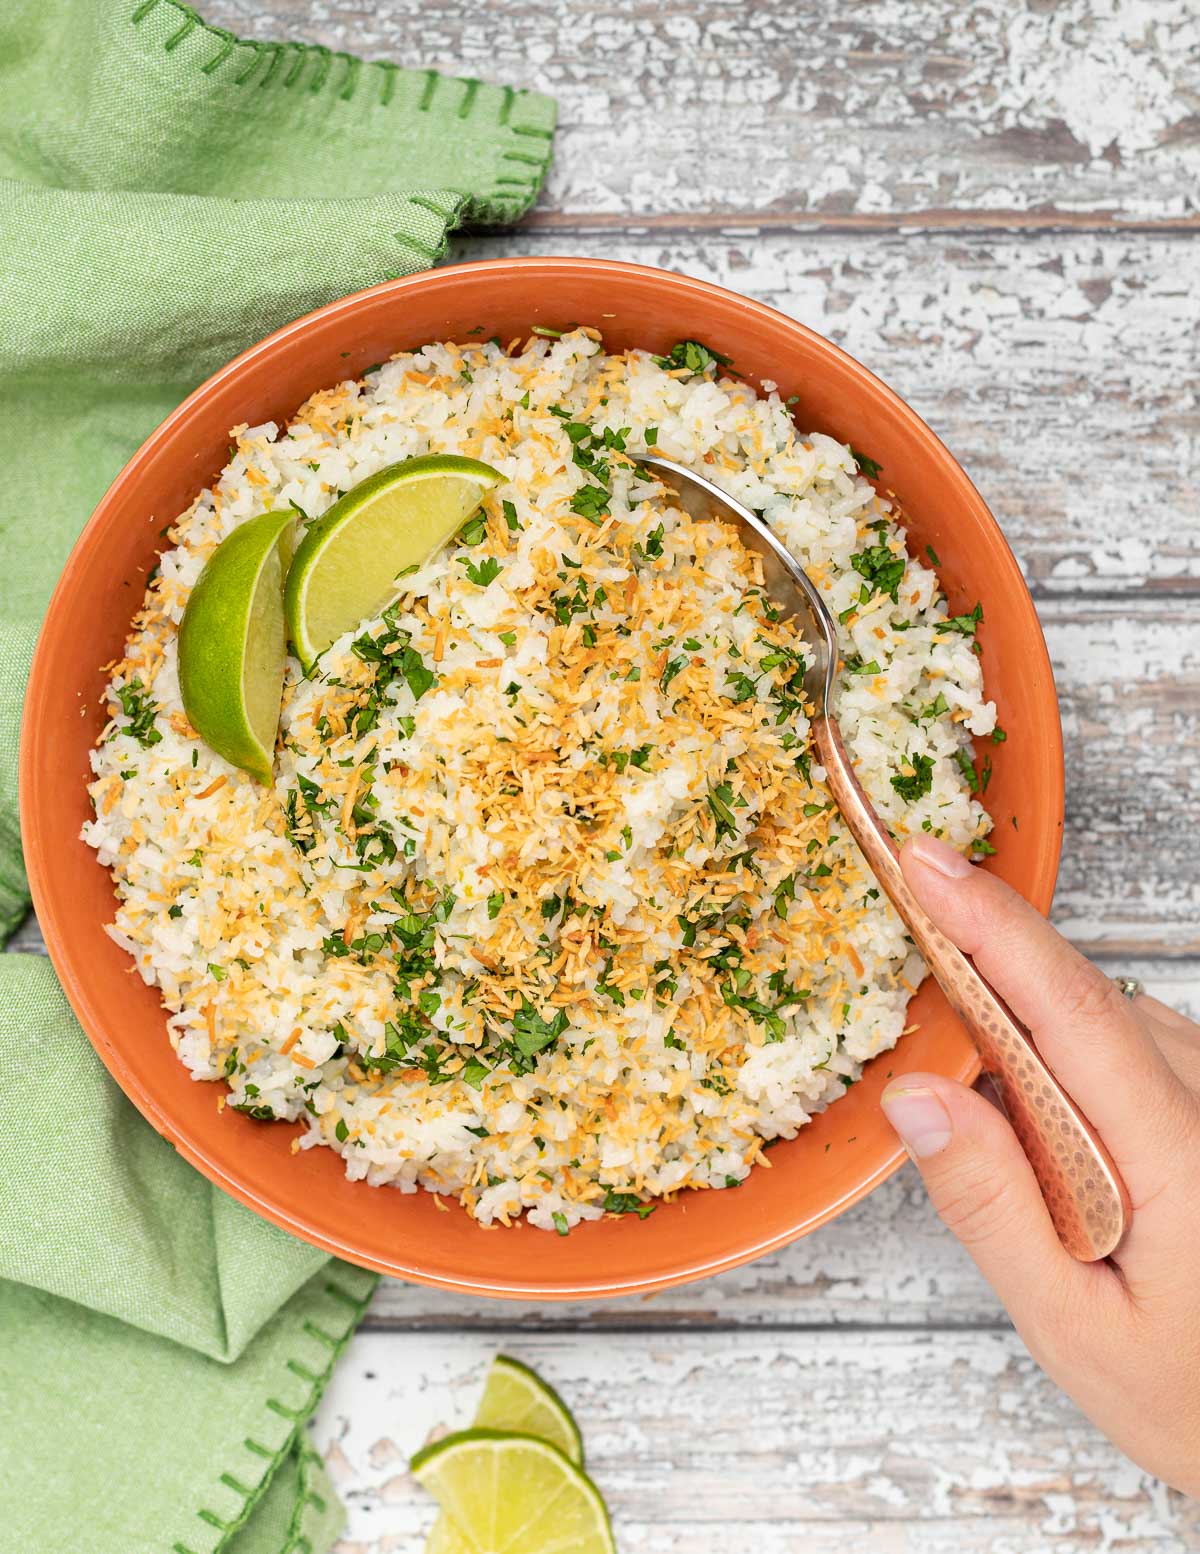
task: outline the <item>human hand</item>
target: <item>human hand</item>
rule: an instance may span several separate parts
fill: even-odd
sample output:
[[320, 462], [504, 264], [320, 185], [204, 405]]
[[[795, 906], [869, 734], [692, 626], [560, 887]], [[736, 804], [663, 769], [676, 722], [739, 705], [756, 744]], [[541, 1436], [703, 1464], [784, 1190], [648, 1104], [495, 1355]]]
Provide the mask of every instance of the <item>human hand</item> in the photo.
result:
[[978, 1092], [932, 1074], [907, 1074], [893, 1081], [882, 1095], [883, 1108], [921, 1172], [935, 1207], [1000, 1297], [1034, 1358], [1118, 1446], [1138, 1463], [1186, 1493], [1200, 1496], [1200, 1026], [1144, 994], [1131, 1002], [1006, 884], [976, 868], [945, 844], [923, 835], [907, 844], [900, 859], [908, 883], [937, 925], [967, 954], [1030, 1030], [1044, 1058], [1103, 1139], [1127, 1186], [1134, 1206], [1130, 1230], [1112, 1258], [1092, 1265], [1075, 1262], [1058, 1239], [1029, 1165], [1003, 1113]]

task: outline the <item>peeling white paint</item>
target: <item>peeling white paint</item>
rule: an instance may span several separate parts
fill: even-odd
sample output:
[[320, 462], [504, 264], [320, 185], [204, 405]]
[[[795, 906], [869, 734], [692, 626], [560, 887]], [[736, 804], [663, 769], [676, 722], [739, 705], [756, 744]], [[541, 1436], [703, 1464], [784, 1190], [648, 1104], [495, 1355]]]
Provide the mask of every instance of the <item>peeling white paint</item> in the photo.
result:
[[976, 82], [995, 86], [995, 121], [1035, 123], [1058, 117], [1095, 159], [1114, 146], [1123, 160], [1160, 148], [1168, 132], [1186, 116], [1191, 108], [1174, 72], [1200, 55], [1200, 12], [1187, 0], [1074, 0], [1033, 11], [1015, 6], [1009, 20], [1009, 45], [999, 79], [987, 69], [974, 73]]

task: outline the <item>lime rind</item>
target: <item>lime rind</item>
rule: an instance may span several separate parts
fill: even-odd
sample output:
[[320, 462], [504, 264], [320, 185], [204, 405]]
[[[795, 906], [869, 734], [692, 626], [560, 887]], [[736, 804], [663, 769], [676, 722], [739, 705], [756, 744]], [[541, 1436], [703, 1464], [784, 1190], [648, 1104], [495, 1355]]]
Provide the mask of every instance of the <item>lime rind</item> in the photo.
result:
[[488, 464], [455, 455], [425, 455], [385, 467], [354, 487], [308, 527], [293, 557], [285, 588], [285, 609], [289, 638], [306, 674], [329, 644], [361, 621], [377, 615], [398, 592], [398, 575], [429, 560], [478, 507], [484, 493], [504, 478]]

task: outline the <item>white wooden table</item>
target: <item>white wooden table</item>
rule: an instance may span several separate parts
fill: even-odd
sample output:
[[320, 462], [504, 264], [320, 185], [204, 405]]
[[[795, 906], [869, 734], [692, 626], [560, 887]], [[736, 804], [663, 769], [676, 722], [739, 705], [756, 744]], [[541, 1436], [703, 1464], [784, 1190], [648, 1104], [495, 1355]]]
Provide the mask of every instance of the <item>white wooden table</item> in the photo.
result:
[[[1200, 342], [1200, 12], [1194, 0], [779, 0], [207, 0], [208, 19], [259, 39], [285, 36], [553, 92], [562, 112], [554, 168], [537, 212], [522, 228], [459, 241], [457, 257], [568, 252], [629, 258], [709, 277], [778, 306], [845, 346], [904, 394], [954, 450], [997, 514], [1028, 574], [1058, 675], [1067, 744], [1067, 828], [1056, 921], [1107, 969], [1142, 976], [1157, 994], [1200, 1013], [1200, 883], [1195, 824], [1200, 804], [1200, 551], [1196, 481]], [[314, 1430], [351, 1511], [342, 1554], [418, 1554], [431, 1509], [406, 1474], [406, 1458], [435, 1425], [467, 1423], [486, 1362], [500, 1348], [530, 1361], [560, 1388], [580, 1416], [593, 1472], [613, 1506], [621, 1554], [1092, 1554], [1200, 1550], [1200, 1510], [1127, 1464], [1034, 1367], [991, 1293], [933, 1216], [910, 1170], [818, 1235], [747, 1269], [648, 1300], [544, 1307], [475, 1302], [388, 1282], [328, 1393]]]

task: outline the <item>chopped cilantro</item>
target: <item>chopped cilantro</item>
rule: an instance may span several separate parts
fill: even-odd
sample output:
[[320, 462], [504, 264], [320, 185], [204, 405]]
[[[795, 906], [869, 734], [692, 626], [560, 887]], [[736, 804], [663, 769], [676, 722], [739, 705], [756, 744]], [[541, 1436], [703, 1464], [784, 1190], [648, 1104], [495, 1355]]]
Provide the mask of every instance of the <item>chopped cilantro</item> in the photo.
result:
[[901, 773], [891, 777], [891, 787], [906, 801], [912, 802], [931, 792], [934, 762], [930, 756], [921, 754], [908, 756], [908, 763], [913, 769], [911, 774]]
[[618, 1191], [610, 1187], [606, 1191], [602, 1206], [605, 1212], [618, 1215], [636, 1213], [640, 1220], [645, 1220], [656, 1208], [657, 1204], [644, 1202], [637, 1194], [631, 1191]]
[[859, 452], [851, 446], [849, 450], [859, 469], [868, 479], [877, 479], [883, 469], [881, 464]]
[[687, 664], [687, 659], [683, 657], [676, 657], [669, 660], [664, 668], [660, 677], [660, 689], [665, 692], [673, 679]]
[[983, 622], [983, 612], [981, 603], [977, 602], [972, 611], [966, 614], [961, 614], [936, 623], [936, 628], [939, 633], [957, 633], [969, 636], [975, 636], [979, 624]]
[[123, 712], [131, 721], [119, 730], [130, 735], [146, 749], [160, 742], [163, 736], [155, 726], [155, 717], [159, 708], [144, 694], [143, 682], [135, 676], [116, 692]]
[[558, 1010], [552, 1020], [545, 1020], [527, 998], [523, 997], [521, 1007], [513, 1017], [512, 1024], [515, 1044], [524, 1057], [532, 1057], [553, 1044], [567, 1027], [569, 1021], [565, 1010]]
[[885, 544], [877, 544], [851, 556], [851, 563], [856, 572], [863, 576], [869, 586], [878, 594], [889, 596], [894, 602], [898, 602], [898, 590], [907, 565], [907, 558], [903, 554], [895, 555]]
[[725, 694], [737, 704], [751, 699], [756, 693], [756, 682], [742, 671], [727, 672], [726, 679], [732, 690], [727, 690]]
[[586, 483], [575, 492], [569, 504], [572, 511], [596, 523], [609, 512], [610, 494], [604, 487]]
[[[477, 1090], [481, 1089], [483, 1079], [492, 1071], [477, 1058], [471, 1058], [457, 1076], [470, 1087]], [[487, 1136], [485, 1129], [481, 1136]]]
[[980, 780], [974, 764], [972, 752], [967, 748], [960, 748], [955, 753], [954, 759], [966, 778], [971, 791], [977, 794], [980, 790]]
[[465, 522], [458, 532], [457, 539], [458, 544], [469, 547], [476, 545], [484, 538], [487, 528], [487, 516], [481, 509]]
[[275, 1113], [269, 1105], [261, 1104], [233, 1103], [233, 1109], [246, 1115], [254, 1120], [263, 1121], [275, 1121]]
[[487, 557], [482, 563], [464, 562], [469, 580], [478, 587], [485, 588], [499, 575], [502, 569], [501, 563], [494, 557]]
[[732, 358], [721, 353], [697, 341], [688, 339], [675, 344], [666, 355], [651, 359], [664, 370], [676, 370], [684, 368], [693, 373], [703, 373], [715, 364], [728, 367], [732, 365]]
[[716, 837], [718, 841], [723, 837], [736, 837], [738, 832], [737, 822], [733, 812], [734, 808], [746, 808], [746, 800], [739, 795], [735, 795], [731, 785], [724, 783], [716, 786], [710, 786], [707, 802], [716, 824]]

